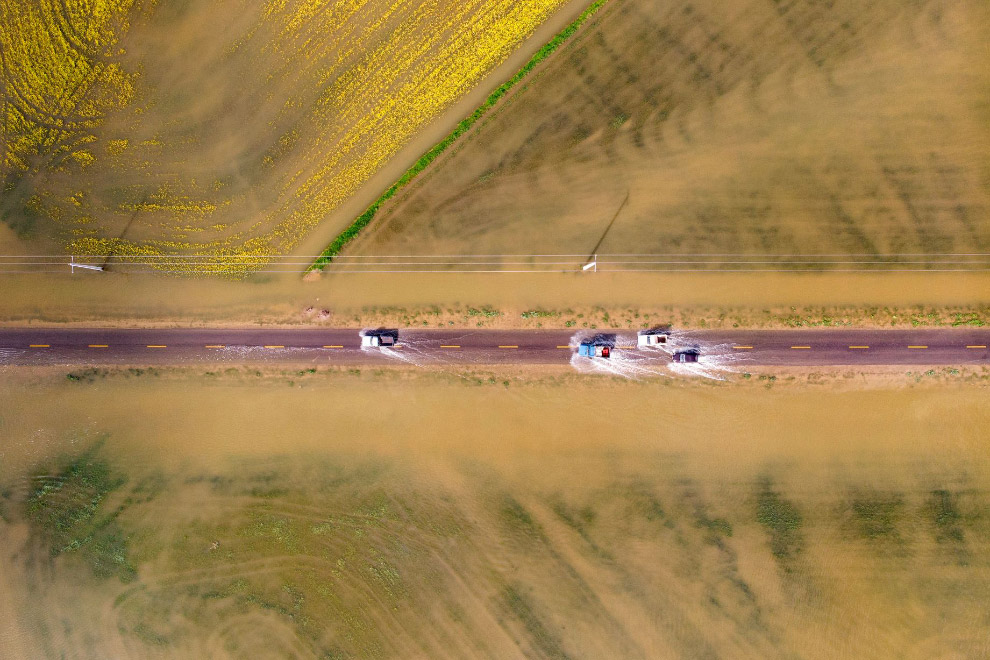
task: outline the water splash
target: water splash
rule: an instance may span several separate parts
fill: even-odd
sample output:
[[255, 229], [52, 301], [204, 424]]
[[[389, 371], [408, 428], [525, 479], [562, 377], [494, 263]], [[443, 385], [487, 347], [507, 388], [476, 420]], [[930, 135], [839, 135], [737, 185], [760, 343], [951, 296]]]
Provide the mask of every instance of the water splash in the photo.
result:
[[[428, 351], [432, 348], [428, 343], [411, 336], [404, 334], [399, 339], [397, 346], [361, 346], [362, 353], [369, 355], [376, 355], [388, 360], [399, 361], [413, 366], [424, 367], [431, 363], [436, 362], [436, 357]], [[359, 336], [364, 337], [366, 331], [362, 330]]]
[[578, 373], [613, 375], [635, 380], [645, 378], [670, 375], [665, 372], [665, 368], [670, 359], [670, 354], [663, 351], [666, 347], [643, 349], [637, 348], [637, 334], [628, 332], [604, 332], [592, 330], [579, 332], [572, 336], [570, 341], [571, 345], [578, 345], [583, 341], [604, 336], [605, 340], [614, 345], [609, 358], [596, 357], [592, 358], [580, 356], [577, 352], [572, 354], [570, 364]]
[[422, 351], [415, 348], [409, 348], [408, 344], [404, 343], [399, 347], [362, 347], [362, 352], [367, 353], [378, 354], [385, 358], [400, 361], [414, 366], [421, 367], [426, 366], [427, 358]]
[[14, 364], [18, 362], [18, 358], [27, 354], [26, 350], [14, 348], [0, 348], [0, 365], [9, 364]]
[[657, 356], [644, 354], [634, 350], [613, 349], [610, 358], [591, 358], [580, 356], [575, 352], [571, 357], [570, 364], [578, 372], [584, 374], [596, 374], [613, 375], [635, 380], [648, 377], [667, 376], [664, 370], [666, 362]]
[[[729, 375], [738, 371], [735, 367], [738, 363], [745, 362], [748, 358], [732, 349], [732, 344], [702, 341], [688, 333], [671, 332], [666, 344], [644, 347], [637, 346], [637, 334], [628, 332], [615, 332], [615, 346], [609, 359], [581, 357], [575, 352], [570, 359], [571, 366], [580, 373], [614, 375], [634, 380], [653, 377], [671, 377], [684, 376], [708, 378], [714, 380], [725, 380]], [[701, 353], [696, 363], [674, 363], [673, 356], [676, 352], [697, 347]], [[572, 345], [578, 345], [582, 341], [593, 338], [598, 333], [594, 331], [581, 331], [571, 338]]]
[[216, 357], [225, 362], [236, 362], [240, 361], [251, 362], [263, 362], [275, 356], [281, 359], [295, 354], [312, 358], [313, 348], [303, 347], [267, 348], [263, 346], [243, 345], [228, 345], [221, 349], [214, 349]]
[[[751, 358], [732, 349], [732, 343], [718, 343], [702, 341], [693, 338], [688, 334], [680, 336], [680, 341], [685, 345], [696, 346], [702, 351], [697, 363], [678, 363], [672, 362], [667, 366], [671, 372], [678, 375], [700, 377], [715, 380], [726, 380], [729, 374], [738, 373], [737, 365], [746, 362]], [[675, 345], [674, 350], [679, 350]]]

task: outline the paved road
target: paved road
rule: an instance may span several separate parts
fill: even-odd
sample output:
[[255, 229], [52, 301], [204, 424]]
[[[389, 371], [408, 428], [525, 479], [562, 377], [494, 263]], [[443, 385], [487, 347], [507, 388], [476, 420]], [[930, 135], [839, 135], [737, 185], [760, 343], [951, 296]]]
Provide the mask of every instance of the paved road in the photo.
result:
[[[71, 329], [39, 328], [0, 328], [0, 364], [17, 365], [57, 364], [74, 365], [282, 362], [288, 363], [379, 364], [402, 362], [449, 364], [567, 364], [576, 348], [576, 333], [568, 330], [401, 330], [399, 348], [361, 350], [358, 329]], [[756, 365], [941, 365], [990, 364], [990, 329], [847, 330], [817, 329], [813, 330], [675, 331], [671, 339], [671, 347], [700, 346], [703, 357]], [[616, 330], [617, 357], [670, 361], [665, 353], [636, 350], [636, 332]]]

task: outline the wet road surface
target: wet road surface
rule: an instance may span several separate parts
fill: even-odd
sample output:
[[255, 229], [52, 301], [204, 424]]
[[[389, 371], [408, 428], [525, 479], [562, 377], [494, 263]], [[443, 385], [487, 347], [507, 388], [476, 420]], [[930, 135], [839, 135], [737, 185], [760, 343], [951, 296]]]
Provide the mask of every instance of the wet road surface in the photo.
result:
[[[62, 364], [104, 365], [267, 362], [353, 364], [383, 364], [396, 361], [437, 362], [455, 364], [567, 364], [581, 338], [599, 332], [614, 332], [617, 351], [637, 351], [635, 330], [538, 330], [400, 329], [400, 344], [394, 349], [361, 349], [360, 329], [268, 328], [232, 329], [74, 329], [37, 327], [33, 328], [0, 328], [0, 364], [17, 365]], [[703, 355], [710, 349], [737, 356], [740, 362], [755, 365], [827, 366], [832, 365], [943, 365], [990, 364], [990, 328], [953, 329], [867, 330], [831, 329], [699, 331], [674, 331], [666, 350], [699, 346]]]

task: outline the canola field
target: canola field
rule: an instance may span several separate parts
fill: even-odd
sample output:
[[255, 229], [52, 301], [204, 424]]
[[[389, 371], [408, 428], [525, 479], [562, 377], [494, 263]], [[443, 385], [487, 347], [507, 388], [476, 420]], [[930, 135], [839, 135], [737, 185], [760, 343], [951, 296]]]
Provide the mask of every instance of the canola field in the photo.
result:
[[[240, 273], [272, 255], [285, 254], [430, 122], [495, 68], [565, 0], [346, 0], [297, 0], [168, 3], [137, 0], [13, 0], [0, 7], [3, 103], [2, 218], [23, 240], [77, 254], [150, 256], [193, 254], [209, 256], [188, 263], [190, 271]], [[240, 258], [240, 267], [229, 268], [230, 257]]]

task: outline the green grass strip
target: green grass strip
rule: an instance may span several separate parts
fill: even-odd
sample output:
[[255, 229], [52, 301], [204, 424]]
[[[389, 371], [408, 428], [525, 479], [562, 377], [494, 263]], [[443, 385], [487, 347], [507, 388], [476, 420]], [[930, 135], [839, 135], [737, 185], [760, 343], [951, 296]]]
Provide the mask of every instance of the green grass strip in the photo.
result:
[[334, 240], [322, 253], [308, 270], [318, 269], [330, 263], [334, 257], [370, 223], [381, 206], [425, 169], [462, 135], [467, 132], [501, 99], [536, 67], [564, 44], [586, 21], [600, 10], [610, 0], [595, 0], [590, 6], [538, 51], [515, 75], [492, 92], [483, 103], [470, 115], [458, 123], [454, 130], [428, 151], [342, 232]]

